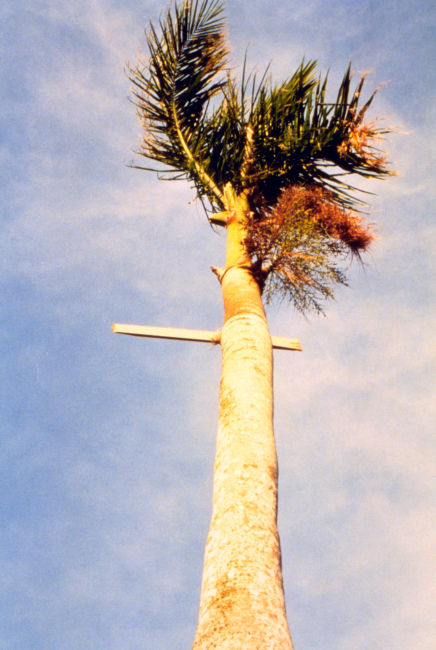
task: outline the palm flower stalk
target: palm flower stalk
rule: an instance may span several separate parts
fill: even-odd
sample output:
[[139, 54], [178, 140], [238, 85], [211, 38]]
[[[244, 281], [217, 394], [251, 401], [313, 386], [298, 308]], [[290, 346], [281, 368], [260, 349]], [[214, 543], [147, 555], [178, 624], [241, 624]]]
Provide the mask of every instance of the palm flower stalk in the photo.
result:
[[221, 339], [223, 359], [212, 520], [206, 547], [199, 620], [193, 650], [289, 650], [293, 648], [286, 617], [277, 521], [277, 462], [273, 432], [272, 347], [262, 299], [263, 290], [267, 301], [276, 296], [289, 299], [300, 312], [322, 311], [325, 299], [333, 297], [334, 286], [347, 283], [342, 261], [349, 255], [360, 258], [374, 238], [370, 227], [356, 210], [360, 206], [347, 179], [352, 173], [367, 178], [386, 178], [390, 173], [384, 156], [374, 145], [389, 130], [364, 120], [375, 94], [360, 106], [364, 76], [353, 90], [350, 64], [346, 70], [334, 102], [326, 102], [327, 78], [317, 77], [315, 61], [302, 62], [294, 74], [275, 85], [267, 71], [260, 80], [246, 73], [245, 62], [240, 85], [228, 69], [223, 6], [220, 0], [184, 0], [167, 11], [156, 29], [152, 24], [146, 35], [148, 54], [129, 70], [134, 100], [145, 133], [138, 154], [154, 162], [154, 167], [137, 167], [156, 172], [161, 180], [186, 180], [193, 186], [211, 224], [227, 230], [226, 260], [222, 268], [212, 267], [221, 282], [225, 316]]

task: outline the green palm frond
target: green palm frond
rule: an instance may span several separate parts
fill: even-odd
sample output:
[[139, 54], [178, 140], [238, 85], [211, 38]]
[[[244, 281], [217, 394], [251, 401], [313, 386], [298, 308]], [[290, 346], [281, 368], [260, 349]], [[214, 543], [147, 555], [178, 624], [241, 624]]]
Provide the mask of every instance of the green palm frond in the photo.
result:
[[262, 194], [270, 204], [275, 203], [281, 190], [291, 184], [300, 183], [328, 188], [340, 204], [349, 206], [354, 202], [347, 193], [353, 188], [343, 180], [342, 176], [352, 174], [379, 178], [389, 173], [384, 160], [368, 147], [369, 140], [377, 138], [384, 131], [373, 126], [369, 129], [362, 123], [365, 113], [371, 103], [375, 93], [358, 113], [358, 102], [364, 81], [363, 77], [350, 98], [351, 72], [349, 65], [339, 90], [336, 102], [328, 104], [325, 100], [328, 77], [315, 83], [313, 78], [314, 64], [301, 66], [292, 79], [274, 88], [262, 88], [252, 117], [255, 140], [256, 164]]
[[[202, 148], [199, 152], [202, 166], [219, 187], [231, 182], [237, 193], [266, 179], [273, 184], [276, 174], [281, 172], [284, 164], [282, 152], [284, 141], [287, 137], [288, 113], [294, 112], [301, 119], [301, 108], [315, 84], [314, 77], [315, 62], [300, 65], [296, 73], [279, 87], [271, 88], [271, 79], [265, 75], [257, 86], [255, 77], [245, 79], [245, 65], [243, 72], [243, 82], [239, 87], [231, 76], [222, 91], [224, 96], [222, 103], [208, 119], [204, 121], [202, 135]], [[251, 97], [248, 92], [250, 81], [252, 86]]]
[[[315, 62], [303, 62], [292, 77], [273, 87], [270, 77], [265, 75], [257, 86], [254, 77], [251, 98], [248, 93], [248, 80], [244, 83], [245, 65], [241, 87], [230, 76], [222, 91], [224, 97], [221, 104], [210, 117], [203, 120], [196, 153], [203, 168], [220, 188], [230, 181], [238, 193], [247, 188], [259, 193], [270, 207], [275, 204], [282, 190], [291, 184], [299, 183], [327, 188], [343, 207], [350, 207], [358, 201], [349, 195], [353, 188], [343, 178], [352, 174], [379, 178], [389, 174], [384, 160], [367, 145], [385, 131], [363, 123], [363, 118], [374, 96], [358, 111], [358, 103], [364, 80], [359, 82], [355, 91], [351, 93], [351, 71], [349, 65], [339, 90], [336, 102], [327, 104], [325, 98], [328, 79], [315, 79]], [[250, 134], [250, 146], [247, 150], [247, 134]]]
[[[244, 61], [241, 85], [228, 72], [225, 78], [216, 77], [226, 64], [227, 51], [224, 38], [223, 6], [219, 0], [186, 0], [167, 12], [160, 24], [160, 36], [152, 25], [146, 37], [149, 51], [147, 63], [130, 70], [130, 77], [135, 86], [135, 101], [145, 132], [140, 154], [164, 166], [163, 178], [171, 180], [184, 178], [192, 182], [200, 199], [209, 203], [213, 211], [223, 209], [223, 188], [230, 182], [238, 194], [244, 189], [271, 207], [275, 205], [283, 189], [294, 184], [324, 188], [339, 205], [350, 207], [360, 202], [351, 194], [353, 187], [345, 180], [352, 174], [373, 178], [382, 178], [390, 173], [384, 158], [372, 144], [389, 130], [364, 122], [365, 115], [374, 98], [375, 92], [361, 108], [359, 104], [365, 77], [360, 80], [353, 92], [351, 65], [348, 66], [334, 102], [326, 102], [327, 78], [316, 77], [314, 61], [303, 62], [295, 73], [280, 84], [273, 85], [268, 69], [258, 83], [255, 75], [247, 75]], [[216, 94], [221, 94], [221, 103], [213, 105]]]
[[159, 36], [152, 24], [146, 36], [149, 54], [147, 62], [129, 70], [130, 78], [134, 85], [134, 102], [145, 130], [145, 136], [139, 154], [164, 165], [179, 176], [192, 180], [199, 189], [205, 183], [210, 192], [214, 184], [203, 175], [196, 162], [196, 151], [204, 117], [209, 102], [222, 88], [226, 80], [216, 81], [216, 76], [226, 64], [227, 52], [224, 35], [223, 4], [217, 0], [187, 1], [174, 6], [174, 11], [168, 10], [164, 20], [160, 21], [161, 36]]

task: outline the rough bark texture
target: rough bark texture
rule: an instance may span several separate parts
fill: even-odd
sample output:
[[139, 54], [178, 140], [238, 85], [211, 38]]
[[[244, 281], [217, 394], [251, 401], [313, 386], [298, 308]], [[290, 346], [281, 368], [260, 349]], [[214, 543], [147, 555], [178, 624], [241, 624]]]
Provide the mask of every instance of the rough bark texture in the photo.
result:
[[272, 346], [259, 289], [247, 268], [234, 266], [226, 269], [222, 279], [225, 319], [221, 340], [223, 360], [220, 396], [220, 412], [214, 480], [213, 515], [206, 547], [199, 621], [193, 650], [293, 650], [286, 618], [282, 580], [280, 544], [277, 529], [277, 462], [273, 431]]

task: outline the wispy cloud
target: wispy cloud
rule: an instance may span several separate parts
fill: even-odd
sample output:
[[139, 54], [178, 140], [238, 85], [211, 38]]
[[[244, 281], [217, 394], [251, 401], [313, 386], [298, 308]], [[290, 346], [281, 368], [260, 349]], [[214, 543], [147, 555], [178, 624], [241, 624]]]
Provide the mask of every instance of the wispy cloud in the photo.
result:
[[[114, 649], [190, 647], [195, 629], [204, 543], [209, 522], [220, 363], [219, 348], [115, 336], [109, 328], [113, 321], [216, 329], [223, 319], [219, 285], [208, 267], [223, 260], [224, 239], [212, 233], [186, 185], [159, 182], [150, 174], [125, 168], [140, 135], [123, 68], [134, 57], [148, 18], [160, 15], [161, 3], [56, 2], [37, 1], [5, 6], [1, 161], [3, 168], [1, 387], [3, 504], [2, 509], [4, 583], [2, 647], [71, 650], [81, 647]], [[334, 89], [351, 55], [357, 71], [375, 67], [367, 90], [388, 79], [377, 101], [378, 114], [389, 115], [409, 134], [394, 136], [388, 148], [401, 177], [382, 184], [361, 186], [377, 192], [369, 219], [378, 222], [379, 237], [365, 270], [351, 269], [350, 284], [327, 309], [327, 317], [305, 321], [285, 307], [269, 309], [272, 334], [300, 337], [305, 352], [275, 354], [276, 429], [280, 464], [280, 520], [288, 608], [296, 647], [434, 649], [434, 461], [434, 201], [433, 144], [434, 66], [430, 65], [434, 8], [427, 2], [345, 5], [335, 2], [233, 3], [227, 6], [235, 61], [240, 60], [250, 39], [252, 64], [261, 66], [273, 58], [273, 76], [290, 74], [303, 56], [318, 58]]]

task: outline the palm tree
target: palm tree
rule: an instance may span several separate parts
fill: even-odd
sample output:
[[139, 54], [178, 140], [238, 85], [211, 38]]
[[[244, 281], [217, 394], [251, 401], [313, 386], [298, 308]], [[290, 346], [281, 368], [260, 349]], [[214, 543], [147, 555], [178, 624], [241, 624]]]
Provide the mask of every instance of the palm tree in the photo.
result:
[[225, 313], [221, 342], [223, 359], [217, 449], [214, 476], [213, 515], [206, 547], [199, 620], [193, 650], [288, 650], [293, 647], [286, 618], [281, 569], [280, 543], [277, 528], [277, 462], [273, 432], [272, 347], [262, 299], [288, 298], [299, 311], [322, 311], [324, 300], [333, 296], [334, 285], [347, 283], [341, 264], [347, 255], [358, 257], [369, 247], [374, 235], [355, 209], [360, 206], [346, 180], [351, 173], [370, 178], [383, 178], [389, 174], [384, 156], [372, 145], [388, 130], [363, 121], [375, 93], [359, 108], [364, 77], [351, 92], [352, 73], [348, 66], [334, 103], [325, 102], [327, 78], [316, 77], [314, 62], [303, 62], [291, 77], [274, 86], [267, 71], [260, 80], [247, 74], [244, 62], [241, 84], [237, 84], [228, 68], [222, 3], [218, 0], [186, 0], [168, 10], [160, 22], [158, 32], [152, 24], [146, 36], [149, 54], [128, 70], [144, 135], [139, 154], [159, 164], [150, 170], [167, 180], [186, 179], [192, 184], [213, 227], [227, 228], [226, 262], [222, 268], [211, 267], [221, 282]]

